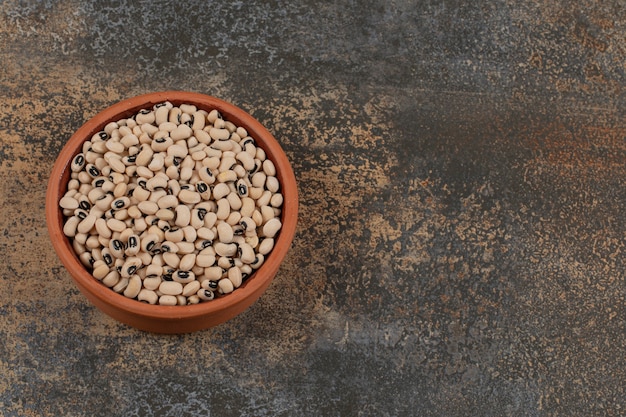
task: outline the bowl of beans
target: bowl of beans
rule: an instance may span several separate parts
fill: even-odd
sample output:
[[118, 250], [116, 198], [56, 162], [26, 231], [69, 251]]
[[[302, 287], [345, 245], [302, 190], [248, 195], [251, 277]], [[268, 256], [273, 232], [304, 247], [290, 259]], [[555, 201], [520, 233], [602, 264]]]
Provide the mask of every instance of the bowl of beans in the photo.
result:
[[168, 91], [142, 95], [116, 103], [90, 119], [73, 134], [59, 154], [51, 172], [46, 197], [46, 221], [53, 247], [78, 288], [93, 305], [116, 320], [142, 330], [158, 333], [186, 333], [213, 327], [238, 315], [254, 303], [269, 286], [291, 246], [297, 223], [298, 197], [294, 173], [282, 148], [269, 131], [248, 113], [230, 103], [199, 93]]

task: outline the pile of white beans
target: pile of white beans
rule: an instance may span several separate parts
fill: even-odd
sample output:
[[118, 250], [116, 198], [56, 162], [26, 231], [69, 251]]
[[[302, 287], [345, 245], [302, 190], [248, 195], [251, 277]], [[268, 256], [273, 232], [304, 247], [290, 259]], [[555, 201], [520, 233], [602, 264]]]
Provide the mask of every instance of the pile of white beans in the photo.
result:
[[274, 240], [282, 225], [280, 219], [283, 200], [275, 166], [244, 128], [225, 120], [217, 110], [207, 112], [189, 104], [175, 105], [165, 102], [140, 111], [132, 117], [107, 124], [104, 129], [85, 142], [80, 153], [73, 158], [68, 188], [59, 203], [65, 217], [63, 232], [69, 238], [80, 260], [103, 285], [127, 297], [151, 304], [170, 305], [196, 304], [234, 291], [260, 266], [274, 246]]

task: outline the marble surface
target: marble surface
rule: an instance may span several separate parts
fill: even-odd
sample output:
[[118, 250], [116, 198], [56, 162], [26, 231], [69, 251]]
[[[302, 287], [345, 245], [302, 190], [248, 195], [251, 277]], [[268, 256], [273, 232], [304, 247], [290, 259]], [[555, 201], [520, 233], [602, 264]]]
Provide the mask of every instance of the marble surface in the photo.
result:
[[[625, 240], [625, 137], [626, 7], [621, 0], [456, 1], [259, 1], [255, 2], [6, 0], [0, 6], [0, 415], [9, 416], [614, 416], [626, 415]], [[295, 242], [272, 285], [260, 300], [240, 316], [216, 328], [188, 335], [170, 336], [147, 334], [117, 323], [91, 306], [75, 287], [53, 251], [45, 226], [44, 203], [47, 178], [57, 154], [74, 130], [100, 110], [126, 97], [169, 89], [203, 92], [232, 102], [259, 118], [283, 145], [298, 179], [301, 209]]]

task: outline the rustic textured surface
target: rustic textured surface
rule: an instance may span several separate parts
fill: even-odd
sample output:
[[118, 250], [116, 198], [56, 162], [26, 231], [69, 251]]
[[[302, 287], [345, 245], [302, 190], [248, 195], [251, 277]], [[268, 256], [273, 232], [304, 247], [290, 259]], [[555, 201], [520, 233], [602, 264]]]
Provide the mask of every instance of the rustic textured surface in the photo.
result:
[[[0, 8], [0, 253], [0, 414], [7, 416], [163, 416], [196, 415], [235, 416], [616, 416], [626, 414], [625, 209], [626, 8], [623, 1], [433, 1], [297, 2], [107, 1], [7, 1]], [[296, 239], [283, 267], [265, 295], [245, 313], [218, 328], [185, 336], [152, 336], [121, 325], [94, 309], [77, 291], [53, 251], [44, 224], [45, 184], [56, 155], [73, 131], [94, 114], [122, 98], [167, 89], [198, 91], [232, 101], [262, 121], [284, 146], [299, 180], [301, 215]]]

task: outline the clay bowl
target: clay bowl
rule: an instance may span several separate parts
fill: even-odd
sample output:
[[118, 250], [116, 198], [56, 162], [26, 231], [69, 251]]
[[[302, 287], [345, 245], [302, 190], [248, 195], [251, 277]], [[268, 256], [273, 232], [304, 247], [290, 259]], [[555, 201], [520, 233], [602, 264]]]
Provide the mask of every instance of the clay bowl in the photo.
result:
[[[73, 134], [58, 156], [50, 176], [46, 198], [46, 221], [52, 243], [57, 254], [80, 291], [100, 310], [118, 321], [142, 330], [157, 333], [187, 333], [212, 327], [229, 320], [245, 310], [257, 300], [271, 283], [288, 251], [294, 237], [297, 219], [298, 199], [295, 177], [286, 155], [272, 134], [250, 115], [233, 105], [213, 97], [196, 93], [171, 91], [143, 95], [119, 102], [106, 109], [89, 120]], [[102, 129], [107, 123], [132, 116], [140, 110], [168, 100], [175, 105], [186, 103], [208, 111], [216, 108], [225, 119], [245, 128], [258, 146], [264, 149], [268, 158], [274, 162], [284, 199], [282, 210], [282, 228], [275, 240], [275, 245], [262, 264], [241, 286], [231, 293], [200, 304], [181, 306], [168, 306], [152, 305], [128, 298], [106, 287], [94, 278], [82, 264], [73, 249], [71, 242], [62, 232], [64, 220], [59, 201], [66, 191], [70, 176], [70, 162], [81, 149], [84, 142]]]

